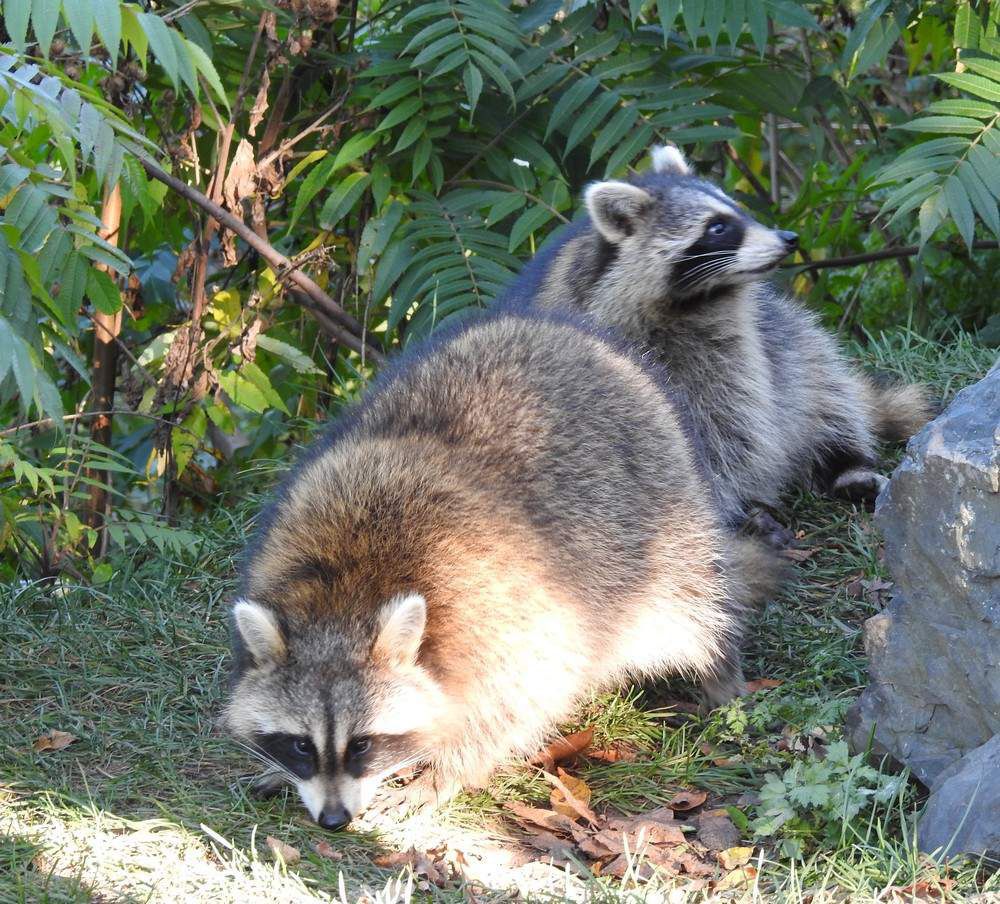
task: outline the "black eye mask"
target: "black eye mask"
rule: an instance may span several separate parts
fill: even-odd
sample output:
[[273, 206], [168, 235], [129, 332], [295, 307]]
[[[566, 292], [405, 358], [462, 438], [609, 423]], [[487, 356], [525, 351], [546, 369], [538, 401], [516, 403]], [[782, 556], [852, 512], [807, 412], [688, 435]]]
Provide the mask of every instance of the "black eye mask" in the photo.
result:
[[688, 247], [674, 266], [672, 282], [674, 290], [679, 294], [688, 295], [699, 293], [706, 282], [731, 268], [737, 252], [744, 242], [745, 226], [740, 219], [722, 216], [710, 221], [702, 235]]
[[253, 742], [267, 755], [294, 775], [304, 780], [311, 778], [316, 774], [318, 767], [315, 748], [311, 740], [304, 736], [282, 733], [256, 735]]

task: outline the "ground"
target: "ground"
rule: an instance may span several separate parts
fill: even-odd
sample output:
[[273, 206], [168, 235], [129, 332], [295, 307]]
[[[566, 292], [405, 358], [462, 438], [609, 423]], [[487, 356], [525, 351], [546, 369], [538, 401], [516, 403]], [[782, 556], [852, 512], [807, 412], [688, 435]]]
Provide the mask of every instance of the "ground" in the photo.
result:
[[[511, 818], [510, 801], [548, 809], [551, 786], [538, 767], [512, 763], [483, 793], [461, 797], [441, 813], [363, 820], [349, 831], [331, 835], [315, 827], [291, 794], [260, 802], [248, 795], [249, 758], [216, 731], [228, 665], [226, 607], [233, 591], [235, 563], [261, 498], [244, 490], [192, 524], [201, 545], [179, 560], [145, 548], [114, 560], [115, 577], [100, 586], [24, 582], [0, 591], [0, 743], [4, 748], [0, 787], [0, 902], [127, 901], [503, 901], [519, 892], [530, 900], [645, 901], [723, 899], [791, 901], [1000, 899], [1000, 877], [972, 862], [943, 868], [915, 853], [911, 827], [921, 802], [919, 789], [838, 757], [839, 720], [866, 680], [860, 627], [887, 600], [889, 578], [880, 565], [880, 542], [869, 513], [806, 495], [793, 498], [781, 516], [797, 534], [793, 583], [759, 613], [748, 636], [747, 671], [762, 687], [747, 700], [704, 719], [692, 713], [690, 690], [678, 682], [629, 689], [588, 702], [567, 730], [594, 729], [590, 750], [562, 765], [591, 791], [593, 811], [635, 814], [673, 802], [677, 791], [708, 792], [703, 805], [676, 813], [676, 826], [692, 831], [714, 813], [739, 834], [738, 868], [704, 848], [704, 829], [686, 834], [709, 867], [701, 880], [670, 867], [645, 880], [644, 850], [629, 852], [625, 877], [602, 875], [570, 842], [549, 866], [529, 820]], [[932, 343], [901, 335], [876, 341], [861, 354], [865, 363], [930, 382], [944, 398], [986, 371], [996, 354], [960, 334]], [[286, 865], [266, 844], [268, 835], [296, 849], [302, 859]], [[35, 750], [44, 735], [59, 749]], [[609, 764], [609, 749], [624, 755]]]

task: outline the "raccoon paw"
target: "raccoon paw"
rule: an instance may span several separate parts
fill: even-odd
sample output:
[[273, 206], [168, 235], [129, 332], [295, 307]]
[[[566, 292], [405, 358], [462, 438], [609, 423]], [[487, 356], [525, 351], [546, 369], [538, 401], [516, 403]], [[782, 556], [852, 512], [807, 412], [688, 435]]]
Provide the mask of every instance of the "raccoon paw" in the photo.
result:
[[795, 537], [792, 531], [778, 522], [773, 516], [763, 509], [755, 508], [749, 514], [743, 524], [742, 528], [743, 532], [752, 535], [771, 548], [779, 551], [788, 548], [794, 543]]
[[433, 770], [427, 769], [417, 778], [402, 787], [387, 789], [381, 792], [371, 808], [383, 813], [391, 810], [407, 812], [430, 808], [437, 809], [451, 800], [462, 789], [458, 783], [443, 781]]
[[848, 470], [840, 474], [831, 484], [831, 493], [850, 502], [862, 504], [873, 504], [879, 494], [888, 484], [888, 478], [871, 470], [858, 468]]
[[747, 694], [746, 682], [741, 668], [737, 668], [720, 675], [708, 678], [702, 682], [700, 710], [702, 715], [706, 715], [715, 709], [737, 698]]

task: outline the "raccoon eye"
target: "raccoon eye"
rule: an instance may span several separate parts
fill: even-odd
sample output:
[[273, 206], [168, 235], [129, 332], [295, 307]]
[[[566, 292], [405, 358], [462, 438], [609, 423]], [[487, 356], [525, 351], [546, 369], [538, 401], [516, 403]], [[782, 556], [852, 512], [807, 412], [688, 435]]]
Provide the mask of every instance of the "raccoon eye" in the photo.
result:
[[312, 757], [313, 747], [312, 742], [307, 738], [300, 737], [292, 739], [291, 750], [294, 756], [304, 758]]
[[727, 222], [723, 220], [718, 220], [711, 222], [707, 229], [707, 234], [714, 236], [720, 236], [726, 232], [729, 226]]
[[362, 756], [370, 750], [372, 746], [372, 739], [365, 737], [353, 739], [347, 746], [346, 752], [348, 759], [354, 759]]

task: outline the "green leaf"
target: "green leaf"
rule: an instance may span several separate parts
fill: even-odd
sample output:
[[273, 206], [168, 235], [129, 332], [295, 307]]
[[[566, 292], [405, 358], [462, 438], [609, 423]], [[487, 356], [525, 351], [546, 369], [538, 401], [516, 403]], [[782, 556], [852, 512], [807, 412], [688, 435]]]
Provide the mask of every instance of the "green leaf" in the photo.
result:
[[433, 148], [433, 144], [428, 134], [423, 134], [414, 151], [411, 163], [411, 184], [414, 183], [419, 176], [424, 170], [429, 160]]
[[953, 115], [963, 117], [975, 117], [983, 119], [991, 118], [997, 114], [997, 109], [992, 105], [982, 102], [962, 98], [936, 101], [928, 105], [925, 112], [934, 114]]
[[958, 229], [970, 252], [974, 234], [975, 222], [972, 206], [963, 184], [957, 176], [951, 175], [945, 180], [943, 191], [949, 209]]
[[470, 62], [463, 71], [463, 81], [470, 107], [470, 120], [472, 119], [482, 91], [483, 85], [483, 78], [481, 70], [479, 69]]
[[[691, 44], [695, 44], [705, 12], [706, 0], [685, 0], [682, 4], [681, 13], [683, 19], [686, 33]], [[708, 0], [708, 2], [716, 2], [716, 0]]]
[[207, 417], [203, 407], [197, 404], [181, 422], [178, 428], [171, 431], [171, 443], [174, 456], [177, 476], [183, 473], [194, 453], [198, 450], [205, 435], [207, 427]]
[[191, 46], [197, 46], [186, 41], [182, 34], [174, 29], [168, 29], [173, 43], [178, 64], [178, 69], [181, 80], [188, 88], [192, 96], [197, 99], [199, 95], [199, 87], [197, 77], [197, 73], [188, 50]]
[[720, 0], [713, 0], [706, 4], [706, 8], [704, 20], [706, 34], [709, 40], [713, 53], [721, 30], [725, 13], [725, 3]]
[[268, 376], [263, 372], [259, 366], [252, 362], [244, 362], [240, 369], [240, 375], [249, 379], [261, 392], [271, 406], [280, 410], [286, 414], [290, 413], [284, 401], [274, 388]]
[[485, 221], [486, 226], [492, 226], [499, 222], [514, 212], [521, 209], [526, 204], [526, 198], [522, 193], [512, 191], [506, 194], [506, 196], [492, 205]]
[[930, 239], [935, 231], [947, 215], [947, 205], [942, 191], [938, 190], [931, 195], [921, 204], [918, 216], [920, 231], [920, 242], [921, 246], [925, 245]]
[[958, 174], [976, 212], [986, 225], [1000, 238], [1000, 213], [998, 209], [997, 202], [980, 178], [970, 162], [966, 160], [961, 163], [958, 170]]
[[324, 149], [318, 149], [309, 153], [295, 164], [285, 177], [285, 181], [286, 185], [294, 182], [297, 176], [314, 163], [328, 155], [328, 151]]
[[978, 75], [966, 73], [944, 73], [936, 76], [939, 80], [984, 99], [992, 101], [1000, 101], [1000, 83], [991, 80]]
[[380, 107], [392, 107], [396, 102], [419, 88], [421, 83], [415, 76], [409, 76], [394, 82], [388, 87], [379, 92], [365, 108], [365, 113]]
[[354, 162], [370, 151], [381, 139], [380, 134], [360, 132], [353, 135], [340, 147], [334, 159], [331, 172], [335, 172], [342, 167]]
[[592, 95], [600, 86], [600, 82], [592, 76], [586, 76], [573, 83], [563, 94], [553, 109], [548, 122], [545, 134], [545, 140]]
[[395, 154], [407, 148], [423, 136], [427, 128], [427, 122], [424, 116], [419, 116], [410, 120], [400, 135], [398, 140], [390, 153]]
[[138, 17], [149, 42], [150, 47], [159, 63], [173, 84], [175, 89], [179, 89], [179, 63], [175, 46], [170, 29], [158, 15], [147, 13], [141, 13]]
[[121, 6], [117, 0], [90, 0], [91, 8], [99, 37], [110, 56], [112, 69], [116, 68], [118, 55], [122, 32], [122, 25]]
[[61, 5], [60, 0], [33, 0], [31, 7], [31, 18], [35, 38], [43, 55], [47, 57], [55, 31], [59, 16]]
[[289, 223], [289, 233], [293, 228], [312, 200], [325, 185], [332, 174], [336, 162], [334, 158], [327, 157], [314, 167], [303, 182], [296, 197]]
[[[372, 288], [373, 302], [378, 304], [385, 300], [391, 289], [402, 274], [410, 262], [413, 250], [412, 245], [405, 238], [390, 244], [386, 251], [379, 260], [375, 272], [375, 278]], [[391, 312], [389, 318], [389, 329], [393, 330], [406, 311], [402, 310], [394, 322]], [[395, 310], [395, 299], [392, 308]]]
[[93, 267], [87, 273], [86, 292], [87, 296], [97, 311], [109, 315], [117, 313], [122, 307], [122, 300], [117, 286], [106, 273]]
[[218, 98], [229, 111], [230, 105], [220, 78], [211, 60], [203, 48], [198, 44], [192, 41], [185, 41], [185, 45], [195, 68], [203, 76]]
[[257, 338], [257, 345], [290, 365], [298, 374], [322, 374], [323, 372], [306, 354], [288, 343], [265, 334], [260, 334]]
[[236, 371], [224, 371], [218, 375], [219, 385], [234, 404], [256, 413], [263, 413], [268, 407], [268, 400], [262, 391], [251, 381]]
[[348, 214], [360, 198], [370, 182], [370, 174], [363, 172], [353, 172], [338, 184], [329, 195], [319, 215], [319, 221], [322, 228], [331, 230], [342, 218]]
[[383, 131], [409, 119], [421, 109], [423, 102], [420, 97], [412, 97], [405, 100], [398, 106], [393, 108], [383, 119], [379, 124], [374, 131], [377, 132]]
[[31, 4], [31, 0], [3, 0], [3, 13], [4, 25], [11, 40], [19, 51], [25, 50]]
[[605, 178], [619, 171], [647, 149], [652, 140], [654, 132], [653, 128], [647, 124], [643, 124], [624, 140], [609, 157], [605, 170]]
[[956, 116], [927, 116], [902, 124], [898, 128], [916, 132], [933, 133], [952, 133], [969, 134], [981, 131], [983, 127], [982, 123], [974, 119]]
[[402, 51], [402, 55], [408, 55], [427, 44], [431, 41], [447, 33], [456, 32], [458, 26], [454, 18], [447, 16], [429, 24], [420, 30], [408, 43]]
[[970, 149], [968, 158], [986, 187], [1000, 200], [1000, 157], [996, 156], [988, 151], [980, 144]]
[[981, 34], [981, 23], [979, 17], [972, 9], [969, 0], [960, 0], [955, 14], [954, 43], [955, 48], [970, 48], [974, 49], [979, 47]]
[[767, 13], [762, 0], [748, 0], [747, 17], [747, 24], [752, 39], [762, 57], [766, 48], [768, 33], [768, 26]]
[[526, 210], [520, 215], [511, 228], [508, 244], [508, 250], [513, 252], [527, 239], [530, 234], [550, 221], [555, 215], [547, 208], [539, 204]]
[[439, 59], [447, 53], [456, 49], [464, 43], [463, 35], [459, 33], [450, 33], [426, 46], [411, 62], [412, 68], [419, 68], [430, 62]]
[[564, 154], [567, 154], [595, 130], [621, 101], [621, 97], [615, 91], [603, 91], [598, 96], [584, 111], [574, 118], [573, 124], [568, 134]]
[[591, 166], [607, 152], [611, 147], [620, 143], [632, 128], [640, 114], [635, 106], [629, 105], [618, 110], [599, 134], [592, 147], [589, 164]]
[[1000, 83], [1000, 60], [962, 55], [962, 63], [967, 69], [986, 77], [995, 82]]

